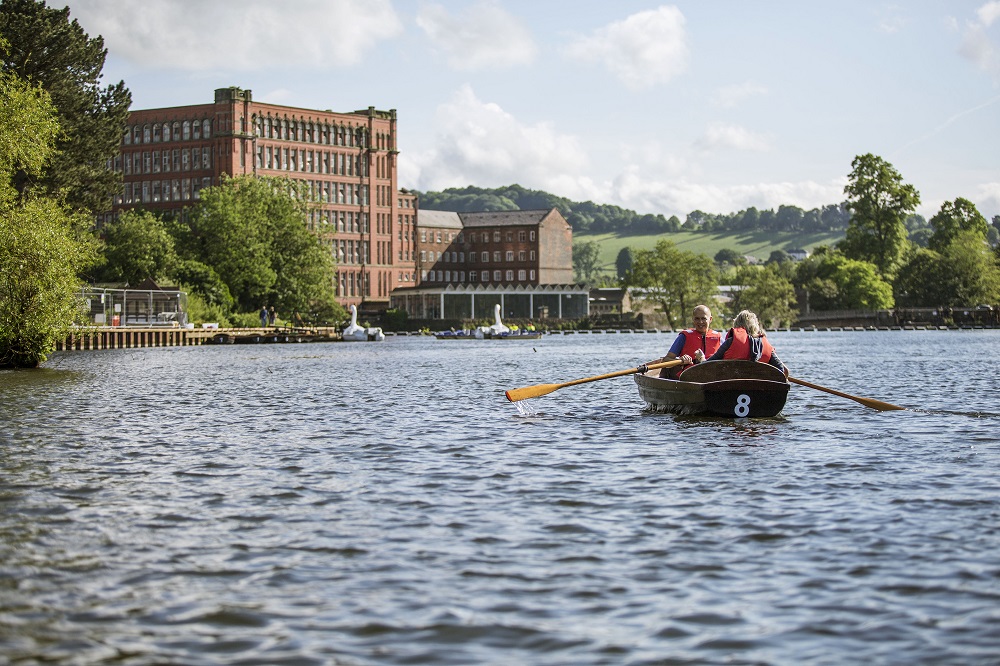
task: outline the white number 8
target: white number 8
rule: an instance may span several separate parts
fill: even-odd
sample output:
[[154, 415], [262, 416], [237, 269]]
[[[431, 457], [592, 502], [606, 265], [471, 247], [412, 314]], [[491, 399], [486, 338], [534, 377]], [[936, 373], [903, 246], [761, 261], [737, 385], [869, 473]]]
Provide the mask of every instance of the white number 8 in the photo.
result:
[[734, 411], [735, 415], [742, 418], [748, 416], [750, 409], [750, 397], [746, 394], [740, 394], [738, 397]]

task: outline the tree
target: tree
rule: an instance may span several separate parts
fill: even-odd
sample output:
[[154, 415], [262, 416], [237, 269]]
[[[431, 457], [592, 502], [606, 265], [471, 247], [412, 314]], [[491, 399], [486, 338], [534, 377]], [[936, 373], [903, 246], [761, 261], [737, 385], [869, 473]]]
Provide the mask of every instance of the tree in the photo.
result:
[[630, 247], [626, 246], [620, 250], [616, 259], [616, 274], [619, 279], [624, 279], [634, 265], [634, 250]]
[[903, 184], [901, 175], [887, 162], [871, 153], [854, 158], [845, 192], [848, 196], [847, 205], [853, 214], [844, 239], [838, 246], [848, 258], [873, 263], [883, 278], [891, 279], [902, 262], [908, 243], [904, 221], [920, 202], [919, 192], [911, 185]]
[[816, 252], [797, 266], [794, 283], [805, 291], [809, 310], [867, 309], [872, 310], [890, 308], [894, 304], [892, 286], [880, 277], [874, 264], [847, 258], [842, 252], [825, 250]]
[[625, 285], [637, 288], [636, 297], [640, 302], [654, 303], [660, 306], [671, 325], [681, 315], [699, 303], [707, 304], [714, 301], [717, 288], [717, 270], [711, 259], [704, 255], [678, 249], [672, 241], [660, 240], [653, 250], [641, 250], [636, 253], [633, 268], [626, 278]]
[[924, 248], [917, 248], [909, 254], [908, 258], [899, 271], [894, 282], [894, 288], [897, 304], [902, 307], [935, 307], [948, 305], [951, 300], [949, 293], [950, 288], [948, 284], [950, 273], [939, 252]]
[[600, 270], [599, 260], [600, 250], [599, 244], [595, 241], [582, 241], [573, 243], [572, 253], [572, 257], [574, 272], [574, 279], [579, 282], [589, 284], [594, 282], [597, 277]]
[[38, 184], [46, 192], [63, 200], [76, 210], [99, 212], [108, 208], [108, 202], [121, 188], [121, 176], [106, 166], [118, 153], [132, 98], [123, 82], [104, 88], [99, 87], [106, 56], [102, 38], [89, 38], [77, 21], [69, 19], [69, 8], [57, 9], [47, 7], [44, 0], [0, 0], [0, 37], [10, 44], [2, 53], [2, 71], [41, 87], [49, 94], [62, 130], [50, 162], [44, 170], [35, 174]]
[[285, 179], [243, 176], [223, 179], [220, 185], [200, 190], [200, 202], [192, 207], [188, 221], [177, 224], [172, 231], [182, 260], [200, 262], [221, 276], [241, 312], [252, 312], [266, 303], [281, 311], [308, 313], [329, 320], [344, 318], [343, 308], [336, 304], [333, 292], [333, 260], [329, 252], [324, 250], [318, 238], [308, 231], [304, 193], [300, 191], [302, 184]]
[[122, 213], [118, 220], [103, 227], [105, 265], [97, 275], [98, 281], [115, 282], [124, 282], [134, 286], [146, 279], [158, 280], [168, 275], [176, 261], [174, 242], [161, 220], [148, 211], [129, 210]]
[[953, 241], [941, 251], [942, 262], [948, 267], [951, 299], [946, 305], [955, 306], [970, 306], [981, 303], [992, 304], [1000, 302], [1000, 270], [982, 234], [978, 230], [969, 229], [958, 232]]
[[55, 201], [19, 191], [14, 187], [14, 175], [19, 172], [31, 177], [39, 173], [52, 151], [59, 128], [55, 113], [47, 93], [0, 71], [0, 367], [37, 367], [54, 348], [56, 341], [64, 336], [79, 308], [78, 273], [93, 261], [95, 254], [92, 236], [77, 237], [73, 225], [82, 223]]
[[773, 327], [778, 327], [782, 321], [789, 325], [798, 313], [794, 287], [791, 281], [783, 275], [780, 266], [775, 262], [762, 267], [744, 266], [737, 270], [731, 309], [735, 312], [745, 309], [755, 312], [762, 323], [770, 322]]
[[928, 241], [928, 247], [933, 250], [941, 252], [963, 231], [971, 231], [978, 235], [981, 239], [985, 241], [989, 226], [986, 220], [971, 201], [963, 198], [958, 198], [951, 202], [944, 202], [938, 213], [933, 216], [929, 223], [933, 231]]
[[740, 254], [735, 250], [729, 248], [725, 248], [718, 251], [714, 257], [714, 261], [720, 265], [727, 264], [731, 266], [739, 266], [746, 265], [747, 262], [744, 256]]

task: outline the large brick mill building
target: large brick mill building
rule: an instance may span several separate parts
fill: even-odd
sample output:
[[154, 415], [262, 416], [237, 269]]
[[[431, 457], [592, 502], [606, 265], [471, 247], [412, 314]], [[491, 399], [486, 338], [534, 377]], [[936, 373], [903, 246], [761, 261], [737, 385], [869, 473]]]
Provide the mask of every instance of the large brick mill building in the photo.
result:
[[[250, 90], [231, 87], [216, 89], [213, 103], [132, 111], [114, 168], [123, 175], [125, 189], [98, 223], [114, 218], [122, 209], [141, 207], [154, 212], [180, 215], [198, 200], [200, 190], [218, 184], [224, 174], [284, 177], [304, 182], [313, 205], [307, 224], [330, 250], [336, 262], [335, 289], [338, 302], [372, 311], [390, 307], [390, 294], [403, 287], [404, 292], [423, 285], [436, 289], [464, 284], [501, 291], [538, 287], [552, 281], [569, 284], [572, 280], [571, 231], [558, 211], [495, 213], [429, 215], [419, 241], [417, 196], [398, 187], [397, 111], [368, 109], [342, 113], [255, 102]], [[414, 300], [394, 299], [393, 306], [416, 307]], [[449, 237], [447, 249], [439, 246], [438, 239]], [[445, 227], [434, 226], [448, 217]], [[426, 310], [410, 315], [425, 316]]]

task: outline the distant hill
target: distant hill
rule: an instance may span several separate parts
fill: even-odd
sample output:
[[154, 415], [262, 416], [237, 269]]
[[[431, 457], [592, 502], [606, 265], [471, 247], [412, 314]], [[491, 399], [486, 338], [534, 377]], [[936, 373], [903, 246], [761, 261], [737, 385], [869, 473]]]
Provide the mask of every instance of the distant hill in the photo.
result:
[[462, 212], [519, 210], [558, 208], [577, 234], [649, 235], [687, 231], [708, 233], [715, 232], [798, 232], [815, 233], [844, 232], [851, 217], [843, 204], [834, 204], [807, 211], [794, 206], [781, 206], [776, 210], [751, 208], [731, 214], [711, 214], [696, 210], [688, 213], [684, 222], [676, 216], [665, 217], [661, 214], [643, 214], [617, 206], [590, 202], [577, 202], [542, 191], [530, 190], [515, 184], [493, 189], [474, 187], [450, 188], [440, 192], [416, 192], [422, 209]]
[[530, 190], [515, 184], [493, 189], [474, 187], [450, 188], [440, 192], [416, 192], [422, 209], [462, 212], [520, 210], [557, 208], [574, 229], [574, 240], [598, 242], [601, 248], [600, 262], [605, 271], [613, 274], [616, 256], [622, 248], [651, 249], [658, 240], [666, 238], [682, 248], [713, 257], [722, 248], [766, 260], [774, 250], [811, 249], [818, 245], [831, 245], [843, 238], [850, 216], [843, 204], [834, 204], [807, 211], [794, 206], [781, 206], [776, 210], [751, 208], [734, 213], [722, 215], [691, 211], [683, 222], [675, 216], [644, 214], [617, 206], [588, 202], [577, 202], [542, 191]]

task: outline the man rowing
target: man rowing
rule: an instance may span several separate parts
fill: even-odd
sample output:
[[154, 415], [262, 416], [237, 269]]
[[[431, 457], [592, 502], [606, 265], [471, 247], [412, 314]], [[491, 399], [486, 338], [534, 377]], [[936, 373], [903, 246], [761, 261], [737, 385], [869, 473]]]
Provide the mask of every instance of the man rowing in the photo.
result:
[[649, 363], [656, 363], [679, 359], [684, 363], [679, 366], [673, 366], [669, 368], [662, 368], [659, 376], [665, 378], [676, 379], [678, 374], [685, 368], [696, 362], [700, 362], [717, 351], [721, 343], [721, 333], [711, 329], [712, 315], [710, 309], [705, 305], [699, 305], [694, 308], [693, 315], [693, 326], [689, 329], [682, 330], [675, 339], [666, 355], [662, 358]]

